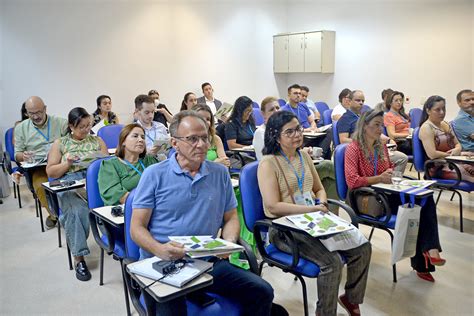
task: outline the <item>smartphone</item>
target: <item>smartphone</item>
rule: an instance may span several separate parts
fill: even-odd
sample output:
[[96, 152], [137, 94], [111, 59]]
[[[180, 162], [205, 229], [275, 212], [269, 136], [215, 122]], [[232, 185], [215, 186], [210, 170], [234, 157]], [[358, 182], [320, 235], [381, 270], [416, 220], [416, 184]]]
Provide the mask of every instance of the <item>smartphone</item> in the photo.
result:
[[54, 181], [50, 181], [49, 184], [50, 187], [57, 187], [61, 186], [61, 181], [59, 180], [52, 180]]

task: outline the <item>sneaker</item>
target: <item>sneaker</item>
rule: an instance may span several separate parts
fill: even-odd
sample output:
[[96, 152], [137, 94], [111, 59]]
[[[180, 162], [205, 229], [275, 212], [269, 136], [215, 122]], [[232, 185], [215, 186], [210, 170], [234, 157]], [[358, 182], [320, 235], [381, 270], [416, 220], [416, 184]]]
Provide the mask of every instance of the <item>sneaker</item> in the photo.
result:
[[345, 294], [340, 296], [339, 295], [338, 301], [341, 306], [348, 312], [350, 316], [357, 316], [361, 315], [359, 305], [357, 304], [350, 303]]
[[51, 229], [55, 227], [57, 223], [57, 219], [52, 217], [50, 214], [46, 219], [45, 224], [47, 228], [47, 229]]
[[89, 271], [85, 261], [83, 260], [81, 261], [79, 261], [76, 265], [75, 272], [76, 270], [76, 278], [81, 281], [87, 281], [91, 279], [91, 274]]

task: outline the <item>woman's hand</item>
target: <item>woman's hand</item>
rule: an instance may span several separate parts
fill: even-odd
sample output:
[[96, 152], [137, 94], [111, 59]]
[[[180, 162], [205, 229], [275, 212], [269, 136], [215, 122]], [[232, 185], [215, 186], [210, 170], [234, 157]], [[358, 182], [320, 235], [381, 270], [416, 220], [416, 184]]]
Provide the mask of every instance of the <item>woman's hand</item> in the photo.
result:
[[74, 165], [72, 164], [80, 159], [77, 155], [73, 155], [67, 154], [66, 158], [66, 162], [68, 166]]
[[214, 162], [222, 164], [227, 167], [230, 167], [230, 159], [226, 157], [224, 158], [216, 158], [214, 161]]
[[378, 176], [380, 180], [381, 183], [390, 184], [391, 184], [391, 178], [393, 171], [392, 169], [388, 169]]
[[327, 213], [329, 211], [325, 204], [318, 204], [317, 206], [316, 204], [314, 208], [316, 209], [313, 211], [322, 211], [320, 212]]
[[447, 151], [448, 154], [452, 156], [457, 156], [461, 154], [461, 149], [459, 148], [454, 148], [452, 149]]

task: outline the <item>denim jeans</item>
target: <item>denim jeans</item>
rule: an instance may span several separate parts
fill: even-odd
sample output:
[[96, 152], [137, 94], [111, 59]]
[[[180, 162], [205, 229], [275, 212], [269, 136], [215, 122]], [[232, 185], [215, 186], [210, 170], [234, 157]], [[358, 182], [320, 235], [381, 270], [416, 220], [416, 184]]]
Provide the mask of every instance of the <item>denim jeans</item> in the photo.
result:
[[[75, 257], [88, 255], [90, 251], [87, 245], [87, 240], [90, 228], [89, 219], [89, 209], [86, 201], [74, 190], [67, 191], [58, 193], [58, 199], [61, 210], [61, 214], [59, 217], [60, 224], [63, 226], [66, 233], [66, 239], [73, 256]], [[74, 173], [68, 173], [59, 179], [61, 180], [81, 180], [85, 178], [86, 174], [86, 170], [82, 170]]]
[[[213, 284], [203, 290], [203, 291], [217, 294], [231, 299], [236, 302], [238, 302], [243, 310], [243, 315], [262, 316], [269, 316], [274, 295], [272, 286], [259, 276], [251, 272], [232, 265], [226, 260], [219, 260], [214, 263], [213, 270], [209, 272], [213, 277]], [[173, 316], [178, 315], [187, 315], [185, 295], [181, 297], [164, 303], [156, 303], [156, 315], [162, 316], [167, 315]]]

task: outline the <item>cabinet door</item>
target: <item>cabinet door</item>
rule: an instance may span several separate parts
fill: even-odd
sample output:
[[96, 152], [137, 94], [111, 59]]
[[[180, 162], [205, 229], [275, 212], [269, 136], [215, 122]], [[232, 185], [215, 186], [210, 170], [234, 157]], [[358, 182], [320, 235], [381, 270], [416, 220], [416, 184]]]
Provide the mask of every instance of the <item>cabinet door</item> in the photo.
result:
[[305, 72], [322, 72], [322, 66], [321, 62], [322, 58], [321, 51], [321, 38], [322, 32], [314, 32], [310, 33], [305, 33], [304, 45], [305, 49], [304, 52]]
[[289, 36], [289, 72], [304, 72], [304, 34], [293, 34]]
[[282, 36], [273, 36], [273, 45], [274, 69], [274, 73], [288, 73], [288, 35], [284, 35]]

